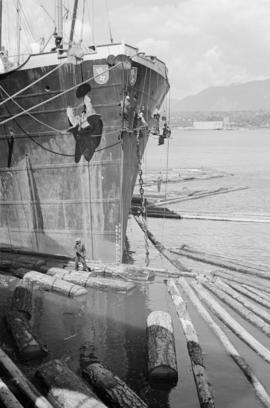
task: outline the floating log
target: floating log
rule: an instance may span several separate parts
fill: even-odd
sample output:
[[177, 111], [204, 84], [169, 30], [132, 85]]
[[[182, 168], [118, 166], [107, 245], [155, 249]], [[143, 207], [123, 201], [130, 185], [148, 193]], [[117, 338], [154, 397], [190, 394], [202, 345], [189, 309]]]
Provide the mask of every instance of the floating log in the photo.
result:
[[243, 284], [256, 288], [265, 292], [270, 293], [270, 291], [269, 280], [264, 280], [259, 278], [255, 278], [245, 277], [239, 274], [234, 274], [223, 271], [218, 270], [216, 271], [211, 272], [212, 276], [216, 276], [221, 277], [224, 281], [228, 280], [239, 283]]
[[260, 329], [268, 336], [270, 336], [270, 326], [264, 320], [257, 316], [248, 309], [242, 305], [244, 304], [242, 303], [241, 303], [236, 300], [215, 285], [204, 282], [201, 283], [209, 290], [217, 296], [217, 297], [228, 305], [239, 314], [252, 324]]
[[198, 191], [192, 192], [185, 196], [180, 196], [163, 201], [162, 201], [155, 203], [155, 206], [161, 206], [165, 205], [170, 204], [197, 199], [198, 199], [215, 195], [223, 194], [227, 193], [232, 192], [248, 189], [248, 188], [249, 187], [246, 186], [242, 187], [222, 187], [218, 189], [212, 190]]
[[16, 344], [18, 352], [19, 357], [21, 361], [27, 361], [44, 357], [47, 352], [46, 350], [38, 341], [34, 336], [28, 320], [26, 317], [24, 312], [11, 311], [6, 314], [6, 321], [9, 328]]
[[[165, 269], [154, 268], [148, 267], [144, 267], [128, 264], [105, 264], [100, 262], [90, 261], [86, 261], [87, 265], [91, 270], [91, 272], [99, 274], [104, 274], [104, 276], [109, 276], [109, 277], [113, 276], [120, 277], [125, 280], [140, 281], [146, 281], [154, 279], [155, 273], [158, 272], [162, 273], [162, 272], [166, 273]], [[74, 270], [75, 263], [73, 261], [69, 261], [65, 266], [64, 270], [70, 270]], [[48, 271], [49, 273], [52, 269], [55, 270], [55, 268], [49, 268]], [[63, 270], [60, 268], [56, 268], [59, 270]]]
[[8, 372], [12, 379], [14, 383], [21, 391], [25, 395], [31, 400], [33, 406], [37, 408], [53, 408], [50, 402], [43, 396], [40, 393], [35, 387], [24, 375], [3, 350], [0, 347], [0, 365]]
[[13, 288], [14, 286], [15, 285], [20, 282], [20, 278], [19, 280], [18, 278], [13, 276], [0, 274], [0, 288]]
[[114, 279], [98, 277], [93, 276], [93, 273], [84, 272], [80, 272], [60, 270], [56, 270], [57, 268], [51, 268], [47, 273], [48, 275], [53, 276], [66, 281], [71, 282], [84, 287], [89, 287], [94, 288], [100, 290], [110, 290], [118, 292], [126, 293], [132, 291], [136, 286], [133, 282], [125, 282], [118, 279]]
[[255, 375], [251, 368], [233, 345], [227, 336], [217, 323], [214, 321], [208, 312], [198, 298], [187, 282], [184, 278], [180, 278], [178, 281], [182, 288], [185, 292], [199, 313], [206, 322], [214, 332], [222, 344], [229, 355], [242, 371], [249, 382], [252, 386], [257, 396], [262, 403], [265, 407], [270, 408], [270, 396], [267, 392], [262, 384], [259, 380]]
[[15, 289], [12, 299], [11, 309], [14, 310], [24, 313], [28, 319], [30, 319], [32, 315], [33, 290], [33, 286], [31, 283], [20, 280]]
[[7, 386], [2, 380], [0, 377], [0, 404], [2, 403], [5, 408], [23, 408], [23, 407], [19, 401], [17, 399], [12, 393]]
[[247, 289], [249, 292], [253, 293], [257, 296], [258, 296], [263, 299], [267, 301], [268, 303], [270, 300], [270, 293], [264, 292], [261, 290], [251, 286], [247, 285], [243, 285], [243, 287]]
[[257, 293], [250, 289], [252, 289], [252, 288], [234, 283], [230, 281], [226, 280], [227, 285], [228, 285], [236, 291], [246, 296], [256, 302], [270, 309], [270, 300], [269, 296], [266, 295], [265, 298], [261, 292]]
[[175, 348], [175, 343], [172, 323], [170, 315], [168, 313], [161, 311], [154, 311], [147, 317], [147, 332], [148, 354], [148, 376], [151, 383], [156, 384], [162, 384], [163, 382], [173, 386], [177, 383], [178, 379], [177, 364]]
[[262, 308], [251, 302], [244, 296], [240, 294], [224, 282], [222, 282], [219, 278], [215, 281], [215, 285], [216, 285], [226, 293], [233, 299], [234, 299], [244, 306], [246, 308], [250, 310], [254, 313], [260, 317], [266, 322], [270, 324], [270, 314]]
[[221, 258], [214, 255], [207, 254], [199, 251], [190, 250], [189, 248], [184, 246], [183, 248], [175, 249], [169, 251], [173, 253], [193, 260], [212, 265], [220, 267], [244, 274], [252, 275], [260, 277], [266, 279], [270, 279], [270, 273], [260, 270], [254, 267], [247, 266], [243, 266], [235, 262], [231, 262]]
[[24, 276], [23, 281], [28, 282], [35, 284], [41, 288], [45, 290], [55, 292], [71, 297], [83, 295], [87, 294], [87, 290], [79, 285], [72, 284], [63, 280], [56, 278], [34, 271], [30, 271]]
[[194, 327], [188, 312], [186, 304], [182, 298], [178, 289], [174, 281], [170, 279], [167, 283], [168, 290], [171, 295], [174, 304], [182, 326], [187, 343], [187, 347], [190, 359], [200, 405], [203, 408], [212, 408], [215, 406], [212, 391], [208, 379], [203, 360], [202, 351], [195, 328]]
[[106, 408], [106, 406], [100, 401], [98, 399], [91, 389], [84, 383], [84, 381], [73, 372], [60, 360], [52, 360], [39, 367], [36, 373], [36, 376], [47, 389], [47, 396], [49, 400], [59, 408], [72, 408], [76, 407], [95, 408]]
[[199, 220], [206, 221], [204, 220], [211, 221], [227, 222], [248, 223], [270, 223], [270, 219], [262, 219], [256, 218], [258, 219], [247, 218], [227, 217], [223, 216], [209, 215], [196, 215], [184, 213], [181, 212], [181, 214], [178, 213], [182, 220], [183, 219]]
[[92, 363], [83, 369], [83, 375], [87, 382], [92, 386], [94, 390], [104, 403], [117, 408], [128, 408], [132, 407], [141, 408], [147, 408], [147, 404], [124, 382], [101, 364], [99, 363]]
[[191, 270], [187, 268], [175, 257], [171, 254], [169, 250], [164, 247], [154, 236], [147, 228], [145, 224], [139, 217], [135, 216], [134, 217], [140, 227], [144, 233], [146, 233], [149, 239], [160, 253], [178, 270], [182, 272], [182, 271], [187, 272], [191, 272]]
[[[270, 350], [269, 350], [252, 336], [249, 332], [234, 319], [230, 315], [211, 295], [209, 291], [205, 290], [201, 284], [193, 282], [191, 282], [192, 287], [193, 287], [200, 298], [207, 304], [211, 311], [241, 339], [251, 348], [256, 352], [266, 361], [270, 364]], [[179, 279], [184, 279], [183, 277]]]

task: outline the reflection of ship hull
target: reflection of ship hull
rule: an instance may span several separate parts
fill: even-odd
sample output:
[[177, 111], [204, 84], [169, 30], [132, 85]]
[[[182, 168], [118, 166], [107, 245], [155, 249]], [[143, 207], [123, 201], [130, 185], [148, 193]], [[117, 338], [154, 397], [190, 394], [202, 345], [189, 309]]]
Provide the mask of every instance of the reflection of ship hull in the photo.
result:
[[[91, 57], [78, 64], [67, 63], [55, 68], [59, 62], [55, 52], [31, 57], [21, 69], [0, 77], [0, 84], [10, 96], [53, 69], [52, 73], [0, 107], [0, 121], [4, 121], [12, 115], [19, 113], [17, 118], [0, 126], [0, 246], [17, 247], [38, 252], [72, 255], [75, 238], [79, 235], [85, 241], [88, 258], [114, 261], [122, 252], [131, 198], [138, 170], [136, 131], [128, 131], [122, 128], [134, 128], [136, 112], [143, 110], [145, 120], [149, 123], [155, 108], [160, 106], [168, 89], [168, 83], [165, 66], [159, 61], [137, 56], [132, 61], [133, 68], [137, 68], [137, 78], [132, 70], [115, 66], [110, 69], [106, 75], [91, 80], [91, 101], [96, 112], [102, 119], [103, 128], [101, 138], [93, 156], [83, 154], [75, 162], [76, 138], [72, 133], [66, 111], [68, 106], [75, 107], [79, 104], [76, 94], [76, 85], [93, 77], [96, 66], [106, 66], [106, 58]], [[123, 118], [121, 102], [126, 94], [130, 95], [131, 105], [127, 117]], [[147, 142], [148, 131], [140, 131], [139, 143], [141, 155]], [[112, 45], [110, 53], [118, 53], [137, 51], [129, 47]], [[69, 88], [73, 89], [43, 105], [45, 100], [53, 97]], [[30, 112], [21, 115], [22, 109], [26, 110], [36, 104], [41, 104]], [[7, 94], [0, 89], [3, 101]]]

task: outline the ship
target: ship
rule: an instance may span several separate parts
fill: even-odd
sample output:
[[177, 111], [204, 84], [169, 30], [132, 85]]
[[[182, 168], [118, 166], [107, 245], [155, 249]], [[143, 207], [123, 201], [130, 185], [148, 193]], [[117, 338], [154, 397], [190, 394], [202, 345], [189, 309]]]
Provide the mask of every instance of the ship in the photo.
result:
[[[7, 48], [2, 44], [2, 32], [0, 38], [0, 242], [0, 247], [9, 250], [68, 256], [73, 256], [76, 237], [80, 237], [86, 248], [87, 258], [107, 262], [121, 262], [124, 251], [127, 223], [130, 210], [132, 194], [142, 158], [148, 139], [154, 112], [161, 107], [169, 88], [168, 72], [165, 63], [154, 56], [149, 56], [130, 45], [119, 42], [82, 47], [82, 43], [74, 42], [74, 33], [78, 19], [78, 0], [74, 1], [69, 36], [66, 40], [63, 30], [63, 3], [57, 0], [57, 28], [53, 34], [54, 47], [36, 49], [24, 57], [20, 56], [20, 42], [17, 38], [17, 58], [10, 59]], [[0, 16], [2, 16], [3, 1], [0, 1]], [[20, 34], [20, 26], [13, 33]]]

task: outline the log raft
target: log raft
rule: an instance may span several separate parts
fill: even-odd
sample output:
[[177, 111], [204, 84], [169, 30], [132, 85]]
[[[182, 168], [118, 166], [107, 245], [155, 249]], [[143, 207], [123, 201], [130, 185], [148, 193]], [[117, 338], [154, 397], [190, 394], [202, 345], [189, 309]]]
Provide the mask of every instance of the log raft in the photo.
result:
[[186, 304], [182, 298], [178, 289], [174, 281], [170, 279], [167, 283], [167, 287], [169, 292], [170, 293], [183, 329], [186, 340], [187, 346], [188, 351], [191, 362], [193, 374], [196, 386], [198, 396], [201, 408], [211, 408], [215, 407], [213, 395], [208, 379], [208, 378], [203, 360], [202, 350], [199, 342], [197, 334], [190, 317], [188, 312]]
[[258, 398], [266, 408], [270, 408], [270, 396], [266, 390], [263, 385], [256, 376], [248, 364], [233, 345], [227, 336], [217, 323], [213, 320], [211, 316], [194, 292], [188, 283], [185, 278], [180, 278], [178, 282], [193, 304], [196, 308], [199, 313], [205, 321], [210, 327], [223, 345], [225, 349], [228, 354], [239, 367], [253, 388]]
[[[266, 362], [270, 363], [270, 351], [262, 344], [256, 339], [241, 325], [234, 319], [230, 315], [211, 295], [209, 291], [204, 288], [200, 283], [191, 282], [192, 287], [198, 295], [207, 305], [214, 314], [228, 327], [241, 339], [252, 349], [262, 357]], [[184, 279], [183, 277], [179, 279]]]
[[[93, 274], [102, 274], [107, 277], [120, 277], [125, 280], [138, 281], [148, 281], [154, 279], [155, 273], [167, 272], [163, 269], [156, 268], [118, 263], [120, 264], [107, 264], [90, 260], [85, 261]], [[74, 271], [75, 265], [74, 261], [70, 261], [64, 265], [64, 270]], [[46, 271], [51, 272], [51, 268]]]
[[[250, 304], [245, 301], [241, 302], [237, 300], [230, 295], [223, 288], [221, 284], [217, 286], [214, 284], [210, 284], [206, 282], [201, 282], [205, 287], [215, 295], [222, 301], [228, 305], [240, 315], [252, 324], [257, 327], [261, 330], [268, 336], [270, 336], [270, 325], [266, 323], [263, 319], [255, 314], [247, 307]], [[250, 305], [255, 308], [256, 306]]]
[[65, 281], [61, 279], [56, 278], [34, 271], [30, 271], [24, 276], [23, 280], [30, 283], [34, 284], [44, 290], [50, 291], [58, 293], [65, 295], [69, 297], [79, 296], [87, 294], [87, 290], [81, 286], [70, 283]]
[[154, 311], [147, 317], [147, 333], [148, 355], [148, 376], [150, 383], [173, 386], [177, 383], [178, 379], [177, 363], [175, 347], [175, 342], [171, 317], [169, 314], [163, 311]]
[[233, 274], [229, 272], [225, 271], [218, 270], [216, 271], [211, 272], [212, 276], [217, 276], [222, 278], [225, 282], [230, 281], [231, 281], [245, 285], [247, 285], [260, 290], [262, 293], [266, 292], [270, 295], [270, 281], [265, 279], [248, 277], [244, 276], [240, 274]]
[[14, 383], [20, 390], [24, 395], [28, 397], [32, 404], [36, 408], [53, 408], [50, 402], [42, 395], [40, 393], [36, 388], [24, 375], [3, 350], [0, 347], [0, 365], [8, 372]]
[[175, 249], [171, 249], [170, 252], [177, 255], [196, 261], [212, 265], [226, 269], [231, 271], [238, 272], [245, 278], [244, 274], [245, 275], [249, 275], [254, 276], [265, 279], [270, 279], [270, 275], [269, 271], [247, 265], [243, 265], [235, 261], [230, 261], [222, 257], [210, 254], [204, 253], [200, 251], [193, 250], [186, 246], [181, 247], [183, 248]]
[[258, 306], [246, 298], [246, 297], [239, 293], [224, 282], [220, 279], [215, 280], [215, 285], [225, 292], [228, 295], [233, 299], [237, 301], [256, 315], [263, 319], [269, 324], [270, 324], [270, 314], [262, 308]]
[[240, 285], [236, 283], [230, 281], [226, 281], [227, 285], [228, 285], [237, 292], [241, 293], [255, 302], [269, 309], [270, 309], [270, 300], [269, 296], [264, 297], [262, 293], [251, 290], [251, 288], [247, 286]]
[[102, 363], [93, 363], [83, 368], [83, 376], [88, 383], [92, 386], [94, 390], [104, 403], [117, 408], [148, 408], [147, 404], [124, 382], [101, 364]]
[[48, 275], [80, 286], [94, 288], [100, 290], [111, 290], [116, 292], [125, 293], [132, 291], [137, 286], [132, 282], [128, 282], [118, 279], [98, 277], [93, 276], [93, 273], [76, 271], [70, 271], [60, 270], [60, 268], [51, 268], [47, 273]]
[[94, 393], [85, 383], [82, 379], [81, 379], [73, 372], [60, 360], [52, 360], [39, 367], [36, 373], [36, 376], [46, 388], [48, 391], [47, 396], [50, 401], [59, 408], [72, 408], [76, 407], [93, 408], [107, 408], [97, 397]]

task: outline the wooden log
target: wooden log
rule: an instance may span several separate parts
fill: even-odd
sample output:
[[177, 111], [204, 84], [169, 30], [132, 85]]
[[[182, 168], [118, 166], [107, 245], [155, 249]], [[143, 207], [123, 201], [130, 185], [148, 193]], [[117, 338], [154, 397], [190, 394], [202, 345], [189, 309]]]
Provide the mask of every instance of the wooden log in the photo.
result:
[[[230, 315], [211, 295], [209, 291], [204, 289], [202, 285], [196, 282], [191, 282], [192, 287], [193, 287], [198, 295], [207, 305], [214, 314], [242, 340], [252, 349], [256, 352], [266, 361], [270, 364], [270, 351], [250, 334], [247, 330], [234, 319]], [[179, 279], [184, 279], [183, 277]]]
[[30, 319], [32, 314], [33, 291], [33, 286], [31, 283], [20, 280], [15, 289], [12, 299], [11, 309], [14, 310], [24, 313], [28, 319]]
[[164, 247], [154, 236], [148, 229], [145, 224], [139, 217], [135, 216], [134, 217], [140, 227], [143, 231], [145, 233], [146, 233], [149, 239], [159, 252], [174, 266], [177, 270], [187, 272], [191, 272], [191, 270], [187, 268], [175, 257], [171, 254], [169, 250]]
[[195, 328], [194, 327], [188, 312], [186, 304], [182, 298], [178, 289], [174, 281], [170, 279], [167, 283], [168, 290], [171, 295], [174, 304], [183, 329], [184, 334], [186, 339], [187, 347], [190, 359], [200, 405], [203, 408], [211, 408], [215, 406], [212, 391], [208, 379], [203, 359], [202, 351]]
[[193, 200], [215, 195], [238, 191], [243, 190], [249, 188], [246, 186], [242, 186], [244, 187], [240, 187], [234, 188], [235, 187], [227, 188], [221, 188], [213, 190], [197, 191], [190, 193], [186, 196], [178, 197], [155, 203], [156, 206], [161, 206], [169, 204], [172, 204], [185, 201]]
[[[102, 273], [106, 276], [112, 276], [121, 277], [126, 280], [142, 281], [146, 281], [154, 279], [155, 273], [158, 272], [166, 272], [166, 269], [161, 269], [148, 267], [144, 267], [128, 264], [106, 264], [89, 260], [86, 262], [92, 273]], [[65, 266], [69, 269], [74, 270], [75, 263], [73, 261], [69, 261]], [[50, 272], [52, 268], [47, 270]], [[55, 270], [55, 268], [52, 269]]]
[[83, 272], [70, 271], [60, 270], [55, 270], [58, 268], [51, 268], [47, 273], [48, 275], [53, 276], [66, 281], [71, 282], [80, 286], [94, 288], [100, 290], [111, 290], [116, 292], [125, 293], [132, 291], [136, 286], [133, 282], [127, 282], [117, 279], [113, 279], [93, 276], [93, 273]]
[[10, 275], [6, 275], [0, 274], [0, 288], [9, 288], [13, 289], [14, 286], [20, 282], [20, 280], [16, 277]]
[[100, 402], [92, 390], [73, 372], [60, 360], [52, 360], [39, 367], [36, 373], [36, 376], [47, 389], [47, 396], [49, 400], [59, 408], [72, 408], [76, 407], [93, 408], [107, 408], [101, 401]]
[[[270, 300], [270, 293], [264, 292], [262, 290], [254, 288], [254, 287], [247, 285], [241, 285], [250, 292], [259, 297], [267, 302], [269, 302]], [[226, 282], [227, 283], [228, 283], [227, 279]]]
[[106, 368], [100, 363], [92, 363], [83, 369], [83, 375], [87, 382], [92, 386], [94, 390], [104, 403], [108, 405], [117, 408], [128, 408], [132, 407], [137, 408], [147, 408], [147, 404], [123, 381]]
[[7, 386], [2, 380], [0, 377], [0, 404], [1, 406], [1, 402], [5, 408], [23, 408], [23, 407], [19, 401], [17, 399], [12, 393]]
[[39, 342], [34, 336], [28, 320], [24, 312], [11, 311], [6, 314], [6, 321], [9, 328], [16, 344], [19, 357], [21, 361], [27, 361], [44, 357], [47, 351]]
[[262, 403], [265, 407], [270, 408], [270, 396], [267, 392], [262, 384], [259, 380], [254, 373], [251, 368], [233, 345], [227, 336], [217, 323], [213, 320], [211, 316], [205, 308], [187, 282], [184, 278], [180, 278], [178, 281], [182, 288], [185, 292], [201, 316], [214, 332], [220, 341], [223, 345], [228, 354], [239, 367], [253, 388], [257, 396]]
[[0, 364], [9, 374], [11, 376], [14, 383], [20, 389], [23, 394], [27, 396], [30, 401], [31, 401], [33, 406], [37, 408], [53, 408], [50, 402], [43, 396], [40, 393], [36, 388], [24, 375], [20, 370], [7, 355], [0, 347]]
[[211, 272], [212, 276], [216, 276], [220, 277], [225, 281], [226, 279], [235, 282], [242, 284], [245, 284], [263, 291], [264, 292], [270, 293], [269, 281], [258, 278], [255, 278], [245, 277], [239, 274], [234, 274], [224, 271], [216, 270], [218, 271], [213, 271]]
[[227, 222], [248, 223], [270, 223], [270, 219], [261, 219], [255, 218], [257, 219], [247, 218], [241, 218], [220, 216], [212, 215], [196, 215], [184, 213], [185, 214], [182, 213], [178, 215], [183, 219], [201, 220], [203, 221], [207, 220], [208, 221]]
[[260, 317], [266, 322], [270, 324], [270, 314], [262, 308], [251, 302], [244, 296], [240, 294], [224, 282], [223, 283], [220, 279], [216, 279], [215, 284], [232, 298], [236, 300], [241, 303], [244, 307], [250, 310], [254, 313]]
[[177, 383], [178, 379], [177, 362], [176, 358], [175, 343], [173, 329], [171, 318], [168, 313], [161, 311], [154, 311], [147, 317], [147, 333], [148, 355], [148, 376], [150, 383], [157, 384], [167, 383], [173, 386]]
[[220, 259], [215, 256], [208, 254], [201, 253], [200, 251], [192, 251], [185, 247], [183, 248], [169, 251], [192, 260], [216, 266], [243, 274], [254, 276], [270, 280], [270, 273], [248, 266], [243, 266], [234, 262], [230, 262], [224, 259]]
[[79, 296], [87, 294], [87, 290], [81, 286], [70, 283], [63, 280], [59, 279], [49, 276], [43, 274], [35, 271], [30, 271], [25, 275], [23, 279], [25, 282], [29, 282], [35, 284], [42, 289], [58, 293], [65, 295], [69, 297]]
[[243, 306], [243, 304], [234, 299], [229, 295], [215, 285], [204, 282], [202, 282], [203, 285], [221, 300], [231, 307], [234, 310], [248, 321], [261, 330], [268, 336], [270, 336], [270, 326], [264, 320], [257, 316], [248, 309], [247, 308]]
[[236, 291], [248, 297], [254, 301], [270, 309], [270, 300], [269, 296], [266, 295], [265, 298], [261, 292], [257, 293], [253, 291], [250, 287], [237, 284], [228, 280], [226, 280], [227, 285], [228, 285]]
[[176, 248], [190, 252], [188, 253], [200, 254], [204, 256], [209, 256], [214, 259], [220, 262], [226, 262], [233, 265], [237, 265], [238, 267], [249, 268], [262, 271], [265, 272], [269, 272], [269, 266], [267, 265], [258, 264], [257, 262], [253, 262], [247, 261], [244, 262], [238, 259], [231, 256], [228, 256], [209, 253], [203, 251], [199, 251], [188, 245], [183, 245], [182, 247], [178, 248]]

